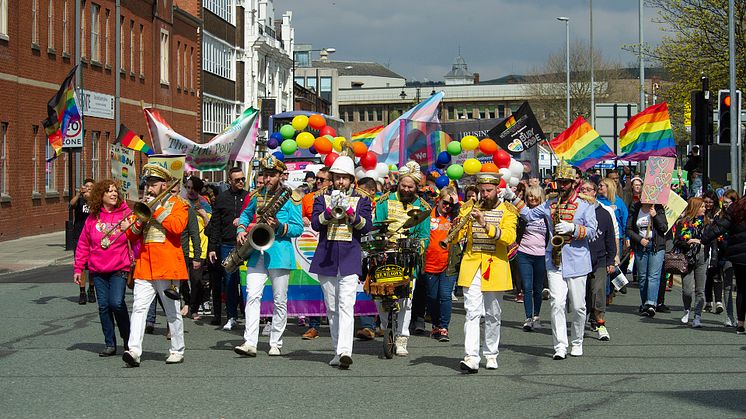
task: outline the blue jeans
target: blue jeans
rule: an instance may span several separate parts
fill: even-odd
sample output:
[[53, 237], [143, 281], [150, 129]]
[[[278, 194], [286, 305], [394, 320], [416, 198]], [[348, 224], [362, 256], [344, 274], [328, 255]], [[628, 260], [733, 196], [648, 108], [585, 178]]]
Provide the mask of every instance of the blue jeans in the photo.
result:
[[656, 306], [664, 257], [664, 249], [654, 251], [651, 247], [643, 248], [638, 247], [635, 256], [635, 264], [637, 268], [637, 275], [639, 283], [641, 302], [642, 305], [649, 305]]
[[519, 251], [517, 254], [517, 261], [521, 277], [523, 282], [524, 298], [524, 307], [526, 318], [531, 318], [535, 316], [539, 316], [542, 302], [542, 293], [544, 286], [544, 280], [546, 276], [546, 264], [544, 255], [538, 256], [530, 255]]
[[376, 325], [375, 316], [359, 316], [360, 329], [361, 328], [367, 328], [373, 330], [375, 330]]
[[97, 296], [97, 300], [99, 309], [99, 315], [106, 346], [116, 348], [116, 340], [114, 328], [114, 321], [116, 320], [120, 335], [125, 346], [127, 344], [130, 333], [130, 322], [126, 304], [124, 299], [126, 288], [126, 277], [127, 273], [122, 271], [107, 273], [97, 273], [91, 272]]
[[[235, 272], [231, 273], [224, 271], [223, 282], [223, 290], [226, 295], [226, 313], [228, 318], [236, 319], [238, 316], [238, 307], [240, 295], [239, 294], [240, 274], [240, 270], [236, 270]], [[220, 245], [220, 259], [224, 260], [235, 247], [232, 245]]]
[[445, 271], [437, 274], [425, 273], [426, 283], [427, 305], [431, 318], [432, 326], [448, 329], [451, 317], [452, 307], [452, 292], [456, 278], [455, 276], [446, 276]]

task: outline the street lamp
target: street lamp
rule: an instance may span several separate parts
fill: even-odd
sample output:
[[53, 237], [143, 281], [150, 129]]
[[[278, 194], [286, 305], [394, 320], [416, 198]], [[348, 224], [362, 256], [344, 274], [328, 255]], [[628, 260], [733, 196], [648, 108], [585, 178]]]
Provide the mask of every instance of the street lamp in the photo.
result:
[[556, 19], [560, 21], [564, 21], [566, 25], [566, 124], [568, 128], [570, 125], [570, 56], [569, 33], [569, 17], [557, 17]]

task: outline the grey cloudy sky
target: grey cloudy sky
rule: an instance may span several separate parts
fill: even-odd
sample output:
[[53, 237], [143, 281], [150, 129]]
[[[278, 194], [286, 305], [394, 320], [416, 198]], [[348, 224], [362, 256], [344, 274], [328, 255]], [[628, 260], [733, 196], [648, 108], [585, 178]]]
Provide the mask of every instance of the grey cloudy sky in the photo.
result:
[[[314, 48], [333, 47], [338, 51], [331, 58], [335, 60], [374, 61], [381, 63], [410, 80], [443, 80], [443, 75], [449, 71], [459, 48], [471, 71], [480, 73], [481, 79], [486, 80], [510, 74], [524, 74], [544, 63], [548, 55], [563, 50], [565, 43], [565, 23], [556, 20], [557, 15], [570, 17], [570, 39], [589, 40], [589, 0], [461, 0], [451, 1], [427, 0], [274, 0], [275, 10], [278, 19], [285, 10], [292, 10], [296, 43], [312, 43]], [[602, 51], [604, 57], [613, 59], [625, 65], [636, 63], [636, 56], [621, 49], [624, 44], [636, 44], [638, 40], [638, 0], [596, 0], [593, 4], [594, 46]], [[657, 44], [663, 34], [655, 22], [657, 10], [645, 7], [644, 12], [644, 35], [646, 43]]]

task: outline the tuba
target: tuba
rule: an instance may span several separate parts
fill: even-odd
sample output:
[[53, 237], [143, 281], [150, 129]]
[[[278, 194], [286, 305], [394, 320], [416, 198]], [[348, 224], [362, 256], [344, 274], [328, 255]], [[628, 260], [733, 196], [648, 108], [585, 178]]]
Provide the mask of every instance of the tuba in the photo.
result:
[[274, 242], [275, 238], [274, 230], [268, 223], [269, 218], [274, 217], [284, 204], [289, 200], [292, 195], [292, 191], [286, 187], [282, 187], [279, 192], [275, 193], [272, 198], [257, 214], [257, 223], [248, 231], [246, 243], [234, 248], [226, 258], [222, 261], [222, 265], [227, 272], [231, 273], [236, 271], [244, 261], [248, 259], [251, 254], [254, 250], [263, 251], [269, 249]]

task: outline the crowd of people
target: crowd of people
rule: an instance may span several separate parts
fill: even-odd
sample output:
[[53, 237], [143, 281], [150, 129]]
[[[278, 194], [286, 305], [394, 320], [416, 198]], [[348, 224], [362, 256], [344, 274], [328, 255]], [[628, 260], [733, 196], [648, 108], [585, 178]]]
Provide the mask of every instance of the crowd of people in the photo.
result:
[[[354, 337], [368, 341], [384, 334], [390, 319], [379, 306], [379, 316], [359, 316], [356, 330], [354, 307], [359, 282], [375, 282], [375, 275], [364, 268], [371, 251], [368, 239], [383, 230], [400, 232], [386, 237], [393, 246], [406, 236], [418, 260], [411, 270], [412, 293], [399, 298], [394, 344], [396, 356], [407, 356], [409, 333], [428, 333], [439, 341], [448, 342], [453, 301], [462, 296], [466, 315], [464, 326], [464, 356], [459, 365], [467, 373], [477, 373], [483, 356], [488, 370], [498, 368], [502, 292], [511, 292], [515, 302], [524, 304], [526, 333], [542, 328], [542, 303], [548, 299], [555, 361], [582, 355], [584, 334], [587, 324], [601, 342], [612, 339], [606, 309], [618, 292], [627, 293], [626, 287], [613, 288], [611, 278], [631, 272], [640, 292], [639, 315], [650, 317], [670, 311], [665, 299], [674, 277], [665, 267], [668, 254], [684, 254], [687, 266], [681, 277], [683, 314], [680, 322], [700, 329], [703, 312], [725, 313], [723, 324], [743, 335], [745, 314], [746, 266], [746, 201], [733, 190], [704, 190], [695, 170], [691, 172], [689, 186], [675, 179], [671, 189], [687, 201], [686, 210], [673, 225], [668, 225], [665, 206], [640, 202], [643, 181], [628, 165], [601, 175], [600, 171], [582, 172], [561, 162], [552, 180], [525, 177], [517, 187], [505, 187], [498, 173], [478, 173], [471, 184], [462, 188], [455, 182], [439, 190], [432, 174], [424, 174], [418, 163], [410, 161], [388, 180], [369, 178], [356, 179], [354, 158], [342, 155], [329, 167], [308, 174], [302, 187], [290, 190], [285, 184], [287, 166], [272, 155], [262, 160], [252, 188], [246, 188], [247, 176], [239, 167], [229, 169], [227, 189], [193, 176], [176, 179], [155, 163], [143, 166], [144, 200], [131, 211], [115, 181], [87, 179], [70, 205], [75, 209], [75, 246], [74, 282], [80, 286], [80, 304], [97, 302], [105, 345], [99, 356], [116, 356], [118, 346], [125, 348], [121, 358], [131, 367], [139, 366], [144, 334], [154, 332], [157, 303], [165, 310], [170, 347], [167, 363], [183, 363], [185, 350], [183, 317], [199, 322], [209, 312], [211, 324], [233, 331], [242, 315], [245, 322], [244, 342], [233, 350], [243, 356], [256, 357], [262, 320], [266, 322], [270, 356], [283, 356], [283, 336], [288, 320], [287, 300], [290, 272], [297, 267], [291, 242], [309, 228], [319, 233], [319, 241], [308, 272], [318, 279], [324, 298], [334, 357], [328, 364], [347, 370], [352, 363]], [[220, 262], [247, 252], [245, 298], [241, 295], [239, 271]], [[260, 303], [267, 280], [272, 283], [272, 319], [260, 319]], [[302, 339], [318, 339], [321, 317], [299, 318], [308, 327]], [[124, 298], [129, 286], [135, 298], [130, 315]], [[426, 212], [413, 227], [404, 223]], [[481, 339], [480, 318], [484, 317], [484, 343]], [[569, 340], [566, 323], [567, 312], [571, 319]]]

